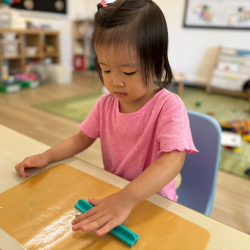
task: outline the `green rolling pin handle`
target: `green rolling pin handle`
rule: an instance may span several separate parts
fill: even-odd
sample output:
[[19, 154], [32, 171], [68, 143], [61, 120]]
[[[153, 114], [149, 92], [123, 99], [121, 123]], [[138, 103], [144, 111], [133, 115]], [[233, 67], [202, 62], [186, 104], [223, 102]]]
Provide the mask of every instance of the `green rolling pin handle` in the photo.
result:
[[[138, 235], [126, 227], [122, 225], [116, 227], [109, 232], [111, 234], [130, 247], [133, 247], [136, 241], [137, 242], [139, 239], [139, 235]], [[74, 207], [79, 211], [82, 213], [84, 213], [94, 207], [84, 199], [80, 199], [75, 205]]]

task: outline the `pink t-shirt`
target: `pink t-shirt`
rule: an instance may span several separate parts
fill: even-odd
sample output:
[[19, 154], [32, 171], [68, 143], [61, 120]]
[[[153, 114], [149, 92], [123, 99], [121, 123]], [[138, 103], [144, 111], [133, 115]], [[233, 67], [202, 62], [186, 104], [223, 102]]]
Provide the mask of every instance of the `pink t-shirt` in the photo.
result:
[[[92, 138], [96, 138], [100, 137], [105, 170], [131, 181], [141, 174], [144, 170], [160, 157], [162, 152], [170, 152], [174, 150], [185, 151], [192, 154], [198, 152], [194, 146], [190, 129], [188, 116], [184, 104], [178, 96], [163, 88], [139, 110], [133, 113], [125, 114], [119, 112], [119, 100], [111, 94], [103, 95], [96, 104], [84, 122], [79, 125], [80, 129], [88, 136]], [[176, 202], [175, 179], [157, 193]]]

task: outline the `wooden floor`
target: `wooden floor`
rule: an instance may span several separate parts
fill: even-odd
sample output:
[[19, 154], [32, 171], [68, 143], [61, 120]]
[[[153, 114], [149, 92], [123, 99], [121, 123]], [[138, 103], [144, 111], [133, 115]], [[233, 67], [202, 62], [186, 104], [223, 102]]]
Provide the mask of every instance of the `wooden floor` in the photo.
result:
[[[79, 130], [76, 122], [45, 112], [34, 107], [32, 105], [49, 101], [78, 95], [102, 89], [100, 81], [94, 76], [86, 76], [79, 74], [74, 74], [73, 84], [64, 85], [50, 84], [41, 86], [37, 89], [29, 90], [22, 90], [21, 92], [12, 94], [0, 94], [0, 123], [14, 130], [50, 146], [53, 146], [57, 144], [78, 132]], [[238, 229], [246, 233], [250, 233], [250, 181], [219, 171], [215, 199], [211, 217], [215, 219]], [[103, 167], [100, 145], [100, 141], [98, 139], [89, 149], [84, 152], [77, 155], [79, 158], [89, 162], [99, 167]]]

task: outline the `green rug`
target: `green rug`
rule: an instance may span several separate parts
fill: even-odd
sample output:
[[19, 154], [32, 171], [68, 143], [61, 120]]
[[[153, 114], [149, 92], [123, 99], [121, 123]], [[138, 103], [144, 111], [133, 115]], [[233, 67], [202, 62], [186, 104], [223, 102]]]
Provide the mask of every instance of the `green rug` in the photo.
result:
[[[187, 109], [207, 114], [208, 113], [213, 113], [213, 117], [220, 121], [232, 121], [237, 120], [250, 119], [245, 111], [249, 108], [248, 100], [215, 94], [208, 95], [203, 89], [194, 88], [185, 86], [184, 92], [181, 97]], [[94, 93], [82, 95], [70, 98], [63, 99], [37, 105], [35, 106], [41, 109], [81, 123], [86, 117], [96, 102], [101, 97], [101, 92], [94, 92]], [[245, 171], [250, 165], [250, 145], [246, 141], [242, 140], [242, 148], [241, 152], [237, 153], [222, 147], [220, 163], [219, 169], [245, 178], [250, 179], [250, 176], [245, 175]], [[175, 86], [171, 87], [171, 92], [176, 92], [177, 88]]]
[[34, 106], [36, 107], [46, 111], [75, 121], [80, 122], [84, 121], [88, 114], [102, 94], [101, 90], [100, 92], [95, 92], [78, 96], [73, 97], [59, 100], [52, 101], [36, 105]]

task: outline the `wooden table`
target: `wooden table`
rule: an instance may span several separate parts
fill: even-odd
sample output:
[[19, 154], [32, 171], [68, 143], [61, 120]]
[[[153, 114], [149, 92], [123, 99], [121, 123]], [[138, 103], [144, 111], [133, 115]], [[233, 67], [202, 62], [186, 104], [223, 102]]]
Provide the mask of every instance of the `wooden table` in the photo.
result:
[[[177, 93], [179, 96], [182, 95], [184, 88], [184, 82], [186, 78], [186, 75], [182, 73], [174, 71], [173, 73], [173, 77], [174, 79], [172, 84], [178, 84], [178, 88]], [[162, 80], [163, 82], [163, 78], [164, 78], [163, 76]], [[156, 83], [157, 85], [157, 82]]]
[[177, 92], [179, 96], [183, 93], [184, 87], [184, 81], [186, 77], [183, 73], [175, 72], [173, 72], [173, 76], [176, 83], [178, 83], [178, 90]]
[[[206, 229], [211, 233], [211, 237], [207, 249], [216, 250], [233, 250], [237, 249], [246, 250], [250, 249], [250, 236], [246, 234], [228, 226], [192, 210], [172, 201], [166, 199], [158, 195], [154, 195], [147, 200], [194, 223]], [[14, 166], [28, 156], [40, 153], [48, 149], [49, 147], [14, 131], [0, 125], [0, 193], [1, 193], [17, 185], [25, 180], [16, 174]], [[127, 185], [128, 181], [87, 163], [74, 157], [72, 157], [56, 163], [50, 164], [47, 167], [33, 171], [34, 175], [39, 173], [59, 163], [67, 164], [80, 170], [96, 177], [117, 187], [122, 188]], [[0, 228], [0, 249], [9, 250], [23, 250], [24, 248], [10, 236]]]

